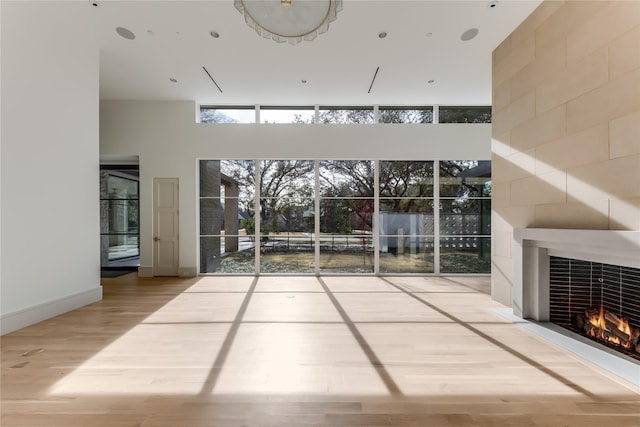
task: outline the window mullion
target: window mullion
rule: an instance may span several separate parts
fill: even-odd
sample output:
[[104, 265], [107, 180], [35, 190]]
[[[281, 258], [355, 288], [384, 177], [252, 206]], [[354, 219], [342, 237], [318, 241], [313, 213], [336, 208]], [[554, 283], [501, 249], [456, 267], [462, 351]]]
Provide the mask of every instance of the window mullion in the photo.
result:
[[379, 215], [380, 188], [379, 183], [379, 160], [374, 160], [374, 205], [373, 228], [373, 239], [374, 261], [374, 275], [380, 275], [380, 259], [379, 246], [380, 242]]
[[260, 161], [256, 158], [254, 169], [255, 176], [254, 177], [255, 186], [254, 209], [254, 231], [255, 235], [254, 256], [255, 260], [254, 262], [255, 274], [259, 276], [261, 267], [260, 263], [261, 251], [261, 226], [260, 203], [260, 196], [261, 198], [260, 189], [261, 185], [260, 176]]
[[314, 164], [314, 176], [315, 180], [314, 187], [314, 232], [315, 236], [314, 243], [314, 271], [316, 275], [320, 275], [320, 188], [319, 167], [320, 161], [315, 159]]
[[434, 226], [434, 274], [439, 276], [440, 272], [440, 190], [440, 164], [439, 160], [434, 160], [433, 169], [433, 192], [434, 200], [433, 204]]

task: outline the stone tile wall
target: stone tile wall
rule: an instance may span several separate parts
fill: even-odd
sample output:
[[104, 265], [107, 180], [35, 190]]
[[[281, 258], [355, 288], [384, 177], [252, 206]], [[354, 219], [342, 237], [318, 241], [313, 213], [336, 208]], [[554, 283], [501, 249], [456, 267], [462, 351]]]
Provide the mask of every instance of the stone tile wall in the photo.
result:
[[492, 295], [498, 301], [510, 305], [513, 279], [512, 236], [513, 228], [528, 227], [640, 230], [640, 1], [544, 1], [493, 53], [493, 113], [492, 144], [493, 176]]

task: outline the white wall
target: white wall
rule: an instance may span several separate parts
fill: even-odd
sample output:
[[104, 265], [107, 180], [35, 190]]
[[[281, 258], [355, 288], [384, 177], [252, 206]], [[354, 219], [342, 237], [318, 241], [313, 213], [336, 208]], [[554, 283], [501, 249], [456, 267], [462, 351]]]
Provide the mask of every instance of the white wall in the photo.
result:
[[2, 100], [1, 215], [1, 302], [2, 334], [83, 305], [101, 298], [99, 247], [99, 152], [98, 148], [99, 106], [99, 59], [97, 47], [79, 33], [64, 38], [53, 22], [45, 23], [51, 7], [75, 7], [31, 2], [3, 2], [1, 6]]
[[196, 105], [192, 102], [103, 101], [100, 108], [100, 154], [106, 156], [139, 156], [140, 161], [141, 273], [146, 274], [152, 270], [152, 177], [179, 177], [180, 188], [180, 272], [196, 272], [198, 227], [197, 222], [197, 159], [203, 159], [353, 159], [424, 160], [439, 159], [458, 160], [469, 159], [488, 160], [491, 156], [491, 126], [487, 124], [387, 125], [335, 125], [241, 124], [196, 124]]

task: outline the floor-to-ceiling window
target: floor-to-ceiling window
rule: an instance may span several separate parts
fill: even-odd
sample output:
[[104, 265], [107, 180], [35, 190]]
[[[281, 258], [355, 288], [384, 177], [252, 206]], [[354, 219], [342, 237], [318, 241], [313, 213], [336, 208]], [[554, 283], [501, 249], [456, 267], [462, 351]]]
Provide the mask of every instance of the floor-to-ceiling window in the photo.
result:
[[200, 273], [255, 273], [255, 251], [256, 233], [255, 208], [256, 186], [256, 163], [252, 160], [201, 160], [199, 164], [199, 183], [200, 195], [199, 199], [200, 225]]
[[357, 274], [421, 274], [490, 273], [490, 253], [491, 169], [489, 161], [459, 160], [418, 161], [324, 160], [200, 160], [200, 273]]
[[315, 269], [314, 244], [315, 181], [314, 162], [306, 160], [263, 160], [259, 162], [260, 193], [259, 197], [260, 237], [260, 271], [264, 273], [313, 273]]
[[491, 227], [491, 161], [442, 161], [438, 162], [440, 167], [439, 187], [440, 273], [490, 273], [491, 266], [490, 262], [491, 254], [490, 243]]
[[354, 160], [325, 160], [320, 162], [318, 167], [320, 196], [319, 203], [319, 223], [320, 229], [319, 238], [320, 271], [327, 273], [374, 273], [373, 219], [374, 213], [374, 161]]
[[379, 273], [434, 273], [434, 190], [433, 161], [379, 161], [379, 168], [379, 261]]

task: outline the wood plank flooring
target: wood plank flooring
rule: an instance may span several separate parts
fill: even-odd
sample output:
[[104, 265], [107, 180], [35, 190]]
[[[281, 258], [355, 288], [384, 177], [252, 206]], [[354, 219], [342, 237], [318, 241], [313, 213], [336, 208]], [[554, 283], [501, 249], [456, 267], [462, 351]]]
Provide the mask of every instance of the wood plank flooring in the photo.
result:
[[491, 307], [502, 307], [485, 293], [489, 279], [480, 277], [259, 277], [139, 278], [135, 274], [103, 280], [104, 300], [2, 337], [1, 347], [2, 367], [2, 426], [91, 427], [338, 426], [519, 426], [640, 427], [640, 390], [588, 364], [490, 311]]

